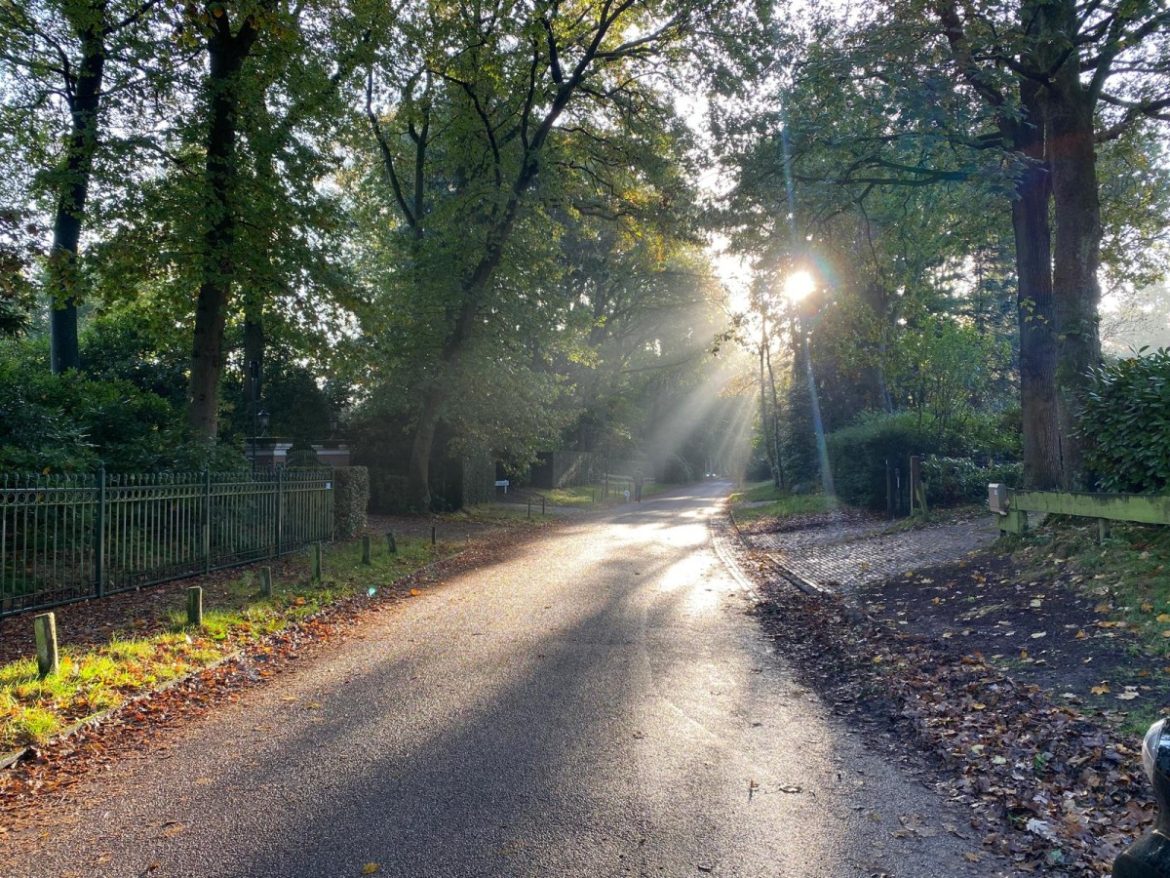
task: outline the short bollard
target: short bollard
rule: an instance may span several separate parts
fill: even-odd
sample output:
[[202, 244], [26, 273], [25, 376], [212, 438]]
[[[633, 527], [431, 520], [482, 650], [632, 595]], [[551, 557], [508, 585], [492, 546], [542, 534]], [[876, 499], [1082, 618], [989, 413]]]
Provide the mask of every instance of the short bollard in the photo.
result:
[[1142, 749], [1142, 760], [1145, 771], [1151, 782], [1158, 813], [1154, 829], [1144, 835], [1115, 859], [1113, 870], [1113, 878], [1170, 878], [1170, 734], [1164, 734], [1166, 719], [1155, 722], [1144, 737]]
[[203, 591], [201, 587], [195, 586], [187, 588], [187, 622], [189, 626], [200, 627], [203, 623]]
[[436, 545], [437, 534], [436, 531], [436, 526], [432, 525], [431, 532], [431, 542], [432, 546]]
[[371, 565], [371, 542], [368, 534], [362, 536], [362, 564], [367, 565]]
[[259, 572], [260, 584], [260, 592], [261, 596], [267, 598], [272, 596], [272, 576], [270, 567], [265, 566], [260, 568]]
[[392, 532], [387, 532], [386, 537], [387, 547], [389, 554], [395, 554], [397, 551], [395, 536]]
[[322, 548], [320, 542], [313, 544], [311, 552], [311, 578], [314, 583], [321, 583], [323, 570], [322, 561]]
[[55, 613], [50, 612], [34, 616], [33, 622], [37, 657], [38, 675], [42, 678], [57, 674], [59, 670], [59, 658], [55, 619]]
[[527, 503], [527, 518], [531, 520], [532, 514], [532, 503], [530, 498]]
[[541, 501], [541, 514], [543, 517], [546, 513], [546, 499], [542, 494]]

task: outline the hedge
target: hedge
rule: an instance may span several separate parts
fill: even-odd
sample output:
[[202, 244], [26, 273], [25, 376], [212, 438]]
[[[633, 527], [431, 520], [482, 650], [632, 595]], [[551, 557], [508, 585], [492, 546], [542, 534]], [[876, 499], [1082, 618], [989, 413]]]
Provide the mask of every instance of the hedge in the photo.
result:
[[1113, 362], [1093, 370], [1091, 386], [1084, 400], [1079, 432], [1087, 443], [1085, 461], [1090, 483], [1101, 490], [1115, 492], [1161, 492], [1170, 487], [1170, 351], [1161, 349], [1152, 353]]

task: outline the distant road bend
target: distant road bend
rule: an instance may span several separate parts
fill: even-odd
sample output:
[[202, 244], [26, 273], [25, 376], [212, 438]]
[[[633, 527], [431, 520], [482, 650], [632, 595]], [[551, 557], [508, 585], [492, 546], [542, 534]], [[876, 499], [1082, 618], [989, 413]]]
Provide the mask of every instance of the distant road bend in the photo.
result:
[[794, 679], [748, 615], [745, 591], [713, 550], [707, 523], [730, 485], [708, 482], [597, 518], [576, 521], [523, 548], [513, 559], [461, 575], [401, 606], [370, 614], [354, 635], [211, 716], [168, 735], [169, 751], [124, 761], [115, 771], [85, 780], [40, 837], [0, 840], [0, 872], [6, 878], [185, 876], [199, 878], [345, 878], [363, 873], [424, 878], [515, 876], [735, 876], [739, 878], [929, 878], [993, 874], [966, 861], [975, 844], [942, 831], [892, 834], [904, 824], [936, 827], [947, 812], [938, 796], [873, 754]]

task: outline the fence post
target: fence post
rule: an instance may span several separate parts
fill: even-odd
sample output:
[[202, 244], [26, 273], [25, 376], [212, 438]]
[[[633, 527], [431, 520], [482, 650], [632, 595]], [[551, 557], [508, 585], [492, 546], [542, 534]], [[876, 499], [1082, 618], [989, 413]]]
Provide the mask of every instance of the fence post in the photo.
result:
[[105, 467], [101, 465], [98, 471], [98, 477], [95, 516], [94, 539], [94, 565], [95, 595], [99, 598], [104, 596], [106, 581], [106, 552], [105, 525], [107, 498], [107, 479]]
[[38, 674], [41, 679], [58, 673], [59, 667], [58, 647], [54, 612], [48, 612], [34, 617], [33, 621], [37, 656]]
[[922, 486], [922, 459], [916, 454], [910, 454], [910, 515], [914, 515], [915, 511], [922, 515], [927, 514], [927, 493]]
[[546, 513], [546, 498], [542, 494], [541, 501], [541, 513], [543, 517]]
[[262, 597], [272, 597], [272, 576], [270, 567], [265, 566], [260, 568], [259, 572], [260, 582], [260, 593]]
[[371, 540], [369, 534], [364, 534], [362, 537], [362, 564], [367, 565], [371, 565]]
[[314, 583], [320, 583], [322, 579], [322, 547], [320, 542], [315, 542], [312, 547], [311, 561], [312, 567], [311, 578]]
[[187, 589], [187, 622], [189, 626], [201, 627], [203, 623], [203, 592], [201, 587], [197, 586], [192, 586]]
[[211, 476], [210, 469], [205, 469], [204, 477], [203, 541], [204, 561], [205, 573], [210, 573], [212, 564], [211, 559]]
[[276, 472], [275, 547], [275, 555], [279, 556], [282, 551], [283, 527], [283, 467], [277, 467]]

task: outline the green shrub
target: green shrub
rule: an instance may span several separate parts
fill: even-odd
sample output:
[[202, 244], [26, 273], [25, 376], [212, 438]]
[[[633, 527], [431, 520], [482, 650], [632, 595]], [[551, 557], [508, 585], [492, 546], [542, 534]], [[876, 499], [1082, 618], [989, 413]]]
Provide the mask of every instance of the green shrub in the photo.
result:
[[93, 472], [103, 463], [110, 472], [149, 472], [168, 469], [191, 470], [207, 467], [229, 472], [245, 465], [238, 448], [189, 440], [181, 406], [130, 381], [114, 378], [96, 378], [74, 371], [55, 376], [48, 370], [47, 351], [34, 342], [17, 342], [0, 346], [0, 472]]
[[[909, 456], [914, 455], [959, 458], [1011, 455], [1015, 448], [1016, 434], [1006, 435], [999, 423], [1006, 416], [996, 413], [942, 425], [931, 417], [911, 412], [892, 413], [866, 413], [853, 425], [830, 434], [827, 439], [836, 492], [839, 498], [852, 505], [873, 509], [884, 509], [886, 505], [886, 461], [901, 470], [903, 490], [908, 483]], [[968, 473], [968, 484], [946, 486], [943, 490], [966, 497], [973, 490], [972, 485], [985, 476]], [[973, 461], [969, 461], [970, 469], [978, 469]], [[980, 495], [986, 492], [985, 482]]]
[[1014, 462], [981, 467], [970, 457], [950, 457], [930, 456], [923, 460], [922, 471], [927, 494], [927, 502], [929, 507], [944, 507], [976, 502], [986, 499], [988, 484], [995, 482], [1017, 487], [1022, 483], [1022, 464]]
[[886, 504], [886, 461], [906, 472], [908, 457], [913, 454], [926, 454], [945, 450], [935, 440], [923, 419], [911, 413], [893, 415], [875, 414], [866, 415], [856, 424], [830, 434], [827, 439], [835, 489], [839, 498], [852, 505], [873, 509], [884, 509]]
[[335, 467], [333, 471], [334, 509], [334, 520], [335, 538], [340, 539], [348, 539], [360, 534], [366, 527], [370, 493], [369, 473], [366, 467], [361, 466]]
[[1120, 492], [1160, 492], [1170, 487], [1170, 350], [1161, 349], [1151, 353], [1103, 365], [1093, 370], [1091, 387], [1084, 401], [1080, 434], [1087, 442], [1085, 462], [1089, 482], [1101, 490]]

